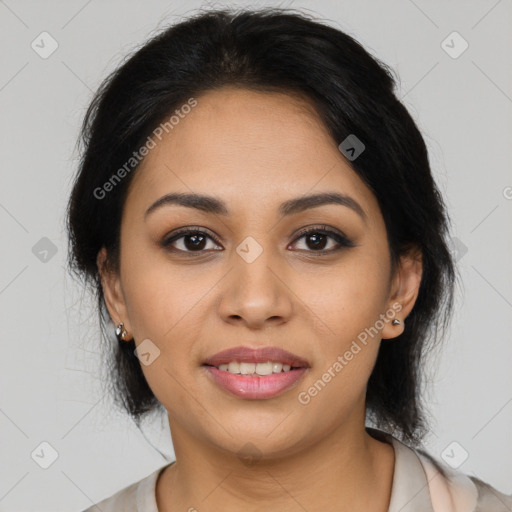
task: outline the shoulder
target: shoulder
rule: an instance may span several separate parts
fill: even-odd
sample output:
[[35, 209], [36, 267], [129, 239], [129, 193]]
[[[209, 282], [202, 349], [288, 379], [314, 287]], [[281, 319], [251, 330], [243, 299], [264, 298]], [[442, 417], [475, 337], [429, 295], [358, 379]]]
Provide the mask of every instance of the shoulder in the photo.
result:
[[482, 481], [476, 477], [471, 476], [470, 478], [478, 490], [478, 498], [477, 505], [474, 512], [508, 512], [512, 511], [512, 495], [507, 495], [502, 493], [487, 483]]
[[[474, 512], [512, 512], [512, 495], [505, 494], [478, 478], [453, 469], [447, 465], [437, 460], [423, 450], [415, 450], [421, 461], [427, 475], [429, 488], [433, 505], [437, 502], [439, 506], [434, 506], [434, 510], [446, 510]], [[448, 507], [440, 505], [449, 503]]]
[[155, 489], [156, 481], [160, 473], [165, 468], [159, 468], [148, 476], [128, 486], [109, 497], [101, 501], [82, 511], [83, 512], [117, 512], [122, 510], [124, 512], [157, 512]]

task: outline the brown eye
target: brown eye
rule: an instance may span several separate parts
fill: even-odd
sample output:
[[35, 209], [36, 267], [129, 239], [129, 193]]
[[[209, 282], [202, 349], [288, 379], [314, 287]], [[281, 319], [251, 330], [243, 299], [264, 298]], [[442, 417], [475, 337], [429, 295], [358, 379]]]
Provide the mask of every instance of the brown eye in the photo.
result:
[[[295, 242], [302, 239], [305, 240], [306, 249], [298, 249], [301, 250], [305, 250], [309, 252], [329, 253], [334, 252], [344, 247], [355, 247], [355, 244], [347, 237], [344, 234], [333, 231], [325, 227], [321, 228], [316, 228], [308, 228], [301, 231]], [[327, 249], [326, 248], [329, 244], [329, 240], [335, 242], [339, 245], [333, 248], [331, 242], [331, 247]]]
[[[187, 229], [176, 233], [162, 242], [162, 246], [168, 248], [172, 251], [177, 252], [208, 252], [204, 249], [208, 249], [208, 241], [212, 241], [218, 244], [218, 240], [204, 231], [196, 229]], [[218, 250], [213, 247], [209, 247], [209, 249]]]

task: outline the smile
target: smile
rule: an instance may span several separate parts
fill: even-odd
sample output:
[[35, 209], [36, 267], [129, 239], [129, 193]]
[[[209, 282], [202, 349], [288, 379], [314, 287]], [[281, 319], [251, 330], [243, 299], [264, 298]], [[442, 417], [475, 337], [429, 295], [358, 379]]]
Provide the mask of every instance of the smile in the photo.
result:
[[255, 363], [241, 362], [232, 361], [228, 364], [222, 364], [217, 367], [220, 370], [229, 372], [233, 374], [237, 374], [253, 376], [258, 375], [263, 376], [291, 371], [292, 367], [288, 364], [284, 364], [280, 362], [271, 362], [271, 361]]
[[295, 386], [308, 370], [310, 365], [306, 360], [296, 355], [277, 347], [265, 347], [253, 348], [245, 346], [239, 346], [222, 351], [207, 359], [202, 365], [212, 382], [218, 387], [232, 395], [242, 398], [255, 400], [260, 399], [267, 399], [275, 397]]

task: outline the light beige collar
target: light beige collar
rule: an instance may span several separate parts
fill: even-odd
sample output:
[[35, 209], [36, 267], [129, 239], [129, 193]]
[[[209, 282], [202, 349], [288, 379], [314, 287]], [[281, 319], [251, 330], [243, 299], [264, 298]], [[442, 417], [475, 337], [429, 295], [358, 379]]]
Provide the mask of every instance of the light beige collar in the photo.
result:
[[437, 466], [423, 454], [409, 447], [391, 435], [382, 431], [371, 428], [367, 428], [369, 434], [378, 439], [392, 444], [395, 451], [395, 462], [389, 512], [471, 512], [475, 510], [478, 498], [478, 491], [475, 485], [469, 477], [460, 472], [453, 470], [446, 465], [437, 461]]

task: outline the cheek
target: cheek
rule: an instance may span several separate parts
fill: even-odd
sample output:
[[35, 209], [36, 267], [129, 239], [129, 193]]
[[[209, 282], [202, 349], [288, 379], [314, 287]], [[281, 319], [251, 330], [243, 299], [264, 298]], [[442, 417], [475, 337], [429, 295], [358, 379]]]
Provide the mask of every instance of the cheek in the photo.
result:
[[[317, 364], [312, 369], [311, 376], [299, 390], [305, 393], [304, 401], [311, 405], [311, 412], [318, 407], [333, 407], [333, 414], [335, 409], [353, 406], [364, 392], [376, 360], [380, 343], [380, 332], [383, 326], [380, 316], [385, 310], [387, 300], [388, 274], [388, 261], [384, 258], [372, 257], [372, 251], [367, 250], [346, 259], [343, 264], [331, 270], [320, 278], [302, 281], [301, 289], [298, 293], [308, 305], [312, 314], [313, 339], [316, 345], [315, 356]], [[376, 250], [373, 255], [379, 254]]]
[[191, 325], [197, 325], [194, 321], [194, 309], [207, 289], [213, 287], [215, 283], [214, 277], [205, 268], [201, 270], [199, 265], [193, 266], [185, 266], [172, 265], [166, 257], [163, 250], [146, 250], [142, 253], [132, 252], [127, 245], [123, 265], [123, 288], [129, 315], [136, 340], [151, 337], [162, 343], [167, 343], [184, 324]]
[[382, 327], [378, 321], [384, 307], [385, 287], [379, 278], [379, 274], [366, 269], [364, 273], [349, 272], [345, 274], [341, 273], [337, 279], [330, 279], [325, 293], [315, 299], [313, 329], [312, 338], [315, 342], [316, 348], [314, 356], [316, 364], [311, 368], [311, 374], [297, 392], [297, 400], [308, 414], [323, 416], [326, 423], [336, 423], [340, 416], [349, 417], [350, 413], [363, 404], [368, 380], [375, 364], [380, 344], [380, 332]]
[[388, 280], [389, 264], [388, 259], [374, 256], [379, 252], [360, 248], [338, 265], [308, 277], [304, 272], [294, 285], [297, 294], [308, 307], [311, 314], [313, 328], [318, 338], [328, 348], [327, 352], [332, 353], [334, 348], [340, 350], [360, 333], [374, 325], [385, 309], [388, 297]]
[[339, 424], [341, 417], [350, 422], [350, 418], [358, 418], [365, 403], [366, 387], [375, 361], [376, 353], [373, 346], [365, 347], [361, 346], [360, 351], [352, 356], [351, 361], [345, 360], [344, 351], [340, 353], [322, 368], [317, 368], [306, 383], [297, 390], [297, 401], [303, 418], [322, 418], [322, 430], [328, 430]]
[[[150, 250], [143, 258], [127, 250], [125, 262], [125, 277], [123, 283], [127, 309], [137, 346], [144, 342], [150, 353], [158, 355], [148, 365], [141, 363], [141, 368], [148, 384], [157, 398], [168, 410], [179, 411], [189, 411], [191, 407], [189, 395], [187, 391], [190, 387], [194, 368], [194, 341], [202, 338], [203, 334], [201, 330], [204, 323], [203, 311], [206, 291], [215, 285], [216, 280], [206, 271], [203, 276], [196, 276], [192, 267], [184, 270], [163, 261], [161, 257], [153, 257]], [[196, 411], [196, 415], [200, 415], [202, 411]], [[189, 412], [184, 412], [183, 416], [188, 416]], [[148, 338], [152, 344], [147, 343]]]

